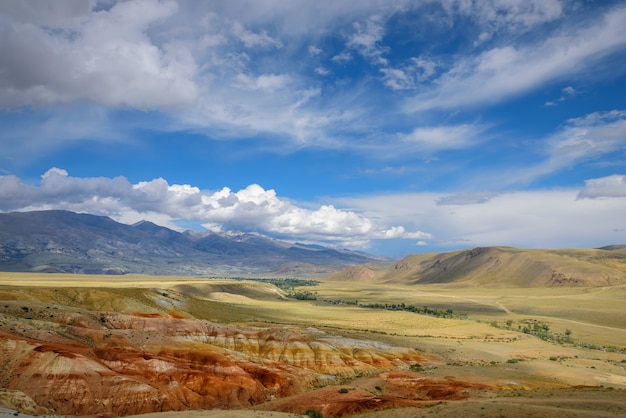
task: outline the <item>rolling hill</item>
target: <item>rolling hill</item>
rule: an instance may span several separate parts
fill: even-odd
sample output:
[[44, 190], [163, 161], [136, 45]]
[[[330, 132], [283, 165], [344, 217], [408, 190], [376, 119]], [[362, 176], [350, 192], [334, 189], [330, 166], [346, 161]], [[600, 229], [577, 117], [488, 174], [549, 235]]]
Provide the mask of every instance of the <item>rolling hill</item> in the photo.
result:
[[62, 211], [7, 212], [0, 214], [0, 271], [29, 271], [110, 274], [140, 274], [214, 276], [263, 275], [271, 274], [284, 275], [304, 275], [329, 274], [348, 265], [380, 260], [379, 258], [358, 252], [336, 250], [323, 247], [289, 243], [254, 234], [226, 234], [187, 232], [179, 232], [145, 221], [132, 225], [123, 224], [106, 217]]
[[399, 261], [389, 268], [379, 269], [373, 264], [350, 266], [328, 278], [332, 280], [368, 280], [386, 283], [419, 284], [453, 283], [462, 286], [507, 287], [605, 286], [626, 283], [626, 246], [615, 245], [596, 249], [531, 250], [506, 247], [482, 247], [466, 250], [442, 253], [432, 253], [411, 255]]

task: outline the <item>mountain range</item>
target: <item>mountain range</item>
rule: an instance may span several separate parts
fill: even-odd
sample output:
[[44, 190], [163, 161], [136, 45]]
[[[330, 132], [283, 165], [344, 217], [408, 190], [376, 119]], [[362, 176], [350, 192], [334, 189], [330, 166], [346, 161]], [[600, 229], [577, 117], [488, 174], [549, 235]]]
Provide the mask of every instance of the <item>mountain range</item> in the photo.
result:
[[242, 233], [234, 234], [202, 233], [190, 231], [179, 232], [145, 221], [130, 225], [119, 223], [108, 217], [54, 210], [46, 211], [0, 213], [0, 270], [11, 271], [66, 272], [72, 273], [117, 274], [184, 275], [211, 277], [216, 276], [275, 275], [280, 276], [321, 275], [329, 274], [348, 265], [385, 260], [365, 253], [280, 241], [256, 234]]

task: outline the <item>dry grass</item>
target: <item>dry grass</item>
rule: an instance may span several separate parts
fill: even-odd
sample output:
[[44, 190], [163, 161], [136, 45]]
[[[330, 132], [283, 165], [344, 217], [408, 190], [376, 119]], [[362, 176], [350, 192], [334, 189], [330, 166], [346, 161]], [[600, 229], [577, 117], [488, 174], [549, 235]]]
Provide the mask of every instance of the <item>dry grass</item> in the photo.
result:
[[501, 398], [475, 399], [461, 401], [441, 402], [418, 408], [406, 408], [373, 412], [357, 415], [361, 418], [386, 418], [392, 416], [396, 418], [432, 417], [443, 418], [470, 417], [552, 418], [556, 416], [562, 416], [570, 418], [599, 418], [622, 417], [626, 411], [623, 404], [615, 399], [615, 393], [598, 390], [581, 391], [558, 391], [544, 392], [541, 400], [534, 397], [514, 396]]
[[179, 412], [153, 413], [130, 416], [127, 418], [209, 418], [289, 418], [302, 417], [301, 415], [279, 412], [248, 410], [233, 410], [229, 411], [221, 410], [213, 410], [211, 411], [189, 411]]
[[[412, 408], [393, 412], [393, 416], [455, 416], [459, 414], [466, 416], [552, 416], [557, 409], [561, 415], [585, 417], [602, 416], [618, 416], [625, 411], [626, 369], [623, 354], [586, 349], [570, 344], [555, 344], [518, 331], [517, 327], [529, 319], [547, 323], [552, 331], [562, 333], [569, 328], [575, 341], [626, 347], [625, 286], [582, 288], [461, 288], [450, 285], [414, 285], [321, 281], [318, 286], [302, 288], [317, 292], [317, 301], [300, 301], [284, 298], [284, 294], [268, 283], [219, 279], [193, 279], [181, 277], [121, 276], [88, 276], [0, 273], [0, 299], [128, 312], [165, 313], [177, 312], [218, 322], [319, 328], [333, 333], [418, 349], [439, 358], [440, 364], [423, 372], [439, 379], [447, 376], [495, 385], [512, 397], [504, 399], [483, 399], [458, 403], [450, 402], [429, 408]], [[322, 300], [356, 301], [360, 304], [379, 303], [425, 306], [468, 314], [468, 319], [444, 319], [407, 312], [365, 308], [352, 305], [331, 305]], [[220, 410], [216, 416], [251, 417], [289, 416], [256, 411], [233, 411], [227, 416]], [[594, 387], [577, 398], [566, 391], [577, 385]], [[214, 416], [204, 412], [170, 415], [177, 418], [192, 418], [196, 416]], [[595, 404], [604, 415], [596, 413], [584, 405], [584, 398]], [[392, 416], [386, 411], [363, 415], [369, 417]], [[496, 328], [490, 325], [494, 320], [502, 327]], [[512, 320], [510, 330], [503, 325]], [[555, 390], [558, 396], [547, 396]]]

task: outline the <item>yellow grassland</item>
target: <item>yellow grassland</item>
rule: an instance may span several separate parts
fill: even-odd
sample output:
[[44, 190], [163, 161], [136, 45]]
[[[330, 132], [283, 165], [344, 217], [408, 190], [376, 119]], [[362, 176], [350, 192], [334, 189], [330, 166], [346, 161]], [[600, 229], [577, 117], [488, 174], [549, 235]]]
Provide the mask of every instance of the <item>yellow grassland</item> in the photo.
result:
[[[314, 292], [318, 300], [297, 300], [287, 298], [285, 292], [266, 282], [180, 277], [130, 276], [95, 276], [60, 274], [0, 273], [0, 300], [30, 303], [52, 303], [70, 307], [127, 312], [173, 313], [220, 322], [267, 326], [315, 327], [327, 332], [414, 348], [441, 358], [438, 366], [424, 372], [439, 377], [451, 376], [495, 385], [510, 393], [533, 390], [547, 392], [538, 400], [529, 399], [529, 395], [514, 402], [526, 405], [526, 411], [544, 407], [549, 391], [577, 386], [615, 388], [614, 393], [589, 394], [588, 400], [607, 396], [607, 402], [626, 411], [626, 354], [600, 348], [604, 346], [620, 349], [626, 348], [626, 286], [622, 284], [600, 287], [523, 288], [507, 287], [460, 287], [453, 284], [413, 284], [348, 281], [320, 281], [317, 286], [302, 288]], [[457, 314], [465, 314], [466, 318], [441, 318], [404, 311], [364, 308], [354, 304], [402, 304], [452, 310]], [[563, 334], [569, 329], [572, 343], [545, 341], [523, 332], [521, 328], [534, 322], [547, 324], [552, 332]], [[495, 410], [488, 400], [474, 400], [466, 406], [468, 411]], [[455, 405], [432, 416], [454, 416]], [[564, 408], [576, 408], [576, 400], [563, 399]], [[407, 410], [393, 416], [411, 416]], [[583, 343], [596, 345], [594, 349], [584, 348]], [[256, 416], [250, 412], [241, 412], [241, 416]], [[334, 304], [326, 301], [347, 302], [342, 304]], [[385, 416], [374, 413], [366, 416]]]

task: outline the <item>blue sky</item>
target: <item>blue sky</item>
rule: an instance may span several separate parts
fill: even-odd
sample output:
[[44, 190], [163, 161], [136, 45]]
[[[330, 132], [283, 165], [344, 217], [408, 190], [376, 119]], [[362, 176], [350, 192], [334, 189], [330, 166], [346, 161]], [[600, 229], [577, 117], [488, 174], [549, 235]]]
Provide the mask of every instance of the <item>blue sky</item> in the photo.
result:
[[626, 2], [537, 0], [343, 1], [238, 0], [201, 2], [186, 0], [140, 0], [131, 2], [75, 0], [49, 2], [0, 0], [0, 211], [63, 209], [109, 216], [126, 224], [146, 219], [168, 227], [253, 232], [280, 239], [356, 249], [390, 256], [490, 245], [507, 245], [528, 248], [594, 247], [626, 242]]

